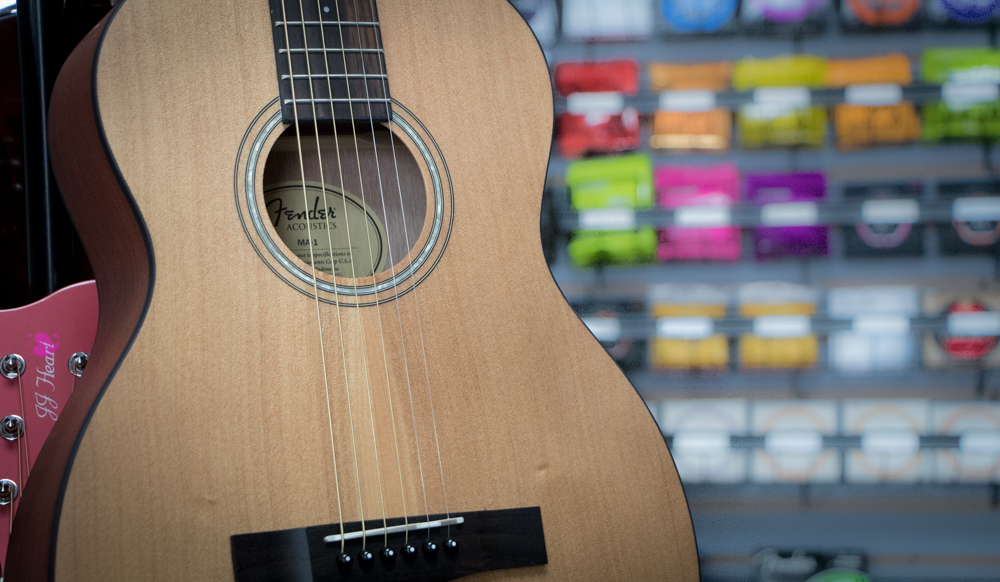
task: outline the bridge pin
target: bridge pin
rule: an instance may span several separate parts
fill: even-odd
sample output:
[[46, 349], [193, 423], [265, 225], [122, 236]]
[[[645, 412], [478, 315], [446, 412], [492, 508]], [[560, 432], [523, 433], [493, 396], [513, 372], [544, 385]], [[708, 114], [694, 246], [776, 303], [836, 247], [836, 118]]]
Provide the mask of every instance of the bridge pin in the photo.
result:
[[424, 552], [427, 557], [435, 557], [438, 549], [438, 545], [433, 542], [428, 540], [423, 545]]
[[456, 553], [459, 546], [457, 541], [449, 538], [445, 540], [444, 545], [445, 552], [450, 555]]
[[342, 553], [337, 557], [337, 562], [340, 567], [344, 569], [350, 568], [352, 561], [352, 559], [350, 555], [346, 553]]
[[416, 557], [418, 552], [417, 548], [411, 544], [407, 544], [402, 547], [400, 551], [404, 559], [405, 560], [409, 561]]
[[358, 555], [359, 562], [362, 567], [366, 567], [372, 565], [374, 560], [374, 556], [371, 551], [366, 550], [362, 550]]
[[395, 558], [395, 553], [392, 549], [388, 547], [384, 547], [380, 552], [380, 557], [384, 563], [392, 563]]

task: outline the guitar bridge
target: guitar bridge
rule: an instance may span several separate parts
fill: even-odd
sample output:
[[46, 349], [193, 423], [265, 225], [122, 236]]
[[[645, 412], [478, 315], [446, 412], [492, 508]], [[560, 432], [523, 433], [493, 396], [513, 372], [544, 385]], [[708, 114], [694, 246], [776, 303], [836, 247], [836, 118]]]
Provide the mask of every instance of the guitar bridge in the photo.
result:
[[[415, 582], [446, 581], [481, 572], [547, 564], [540, 507], [470, 512], [402, 518], [378, 519], [352, 523], [336, 524], [230, 536], [236, 582], [314, 582], [338, 580], [361, 580]], [[406, 546], [413, 548], [417, 552], [405, 552]], [[393, 551], [383, 553], [383, 547]]]

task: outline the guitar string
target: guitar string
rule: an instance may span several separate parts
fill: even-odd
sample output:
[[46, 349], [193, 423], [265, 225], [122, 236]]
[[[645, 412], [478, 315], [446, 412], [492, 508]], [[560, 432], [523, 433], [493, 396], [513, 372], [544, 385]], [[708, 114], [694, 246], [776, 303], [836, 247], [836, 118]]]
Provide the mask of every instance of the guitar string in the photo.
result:
[[[24, 410], [22, 383], [20, 373], [18, 376], [18, 385], [20, 405], [23, 430], [24, 434], [25, 463], [26, 472], [24, 478], [25, 480], [30, 477], [31, 466], [30, 455], [30, 450], [28, 446], [28, 433], [26, 425], [26, 416]], [[20, 456], [20, 444], [18, 444], [18, 451]], [[19, 460], [19, 472], [20, 470], [20, 458]]]
[[[379, 315], [379, 331], [382, 342], [383, 361], [386, 374], [386, 390], [389, 402], [390, 418], [392, 424], [403, 511], [405, 539], [404, 543], [408, 545], [409, 541], [408, 513], [406, 509], [406, 491], [403, 481], [403, 475], [394, 412], [385, 344], [378, 302], [376, 300], [376, 308]], [[388, 219], [376, 142], [375, 123], [371, 122], [372, 144], [375, 161], [379, 190], [386, 230], [386, 244], [392, 279], [396, 279], [388, 223]], [[365, 98], [368, 103], [369, 117], [372, 117], [372, 104], [368, 84], [368, 78], [364, 56], [362, 52], [359, 58], [362, 64], [362, 78], [365, 88]], [[361, 26], [356, 26], [359, 48], [363, 48], [364, 44], [361, 35]], [[353, 0], [354, 12], [358, 22], [362, 21], [356, 0]], [[370, 21], [375, 21], [375, 14], [373, 10]], [[385, 539], [388, 546], [388, 535], [386, 531]], [[369, 244], [369, 255], [373, 252]], [[404, 368], [406, 364], [404, 347]], [[398, 305], [397, 301], [397, 316], [399, 316]], [[377, 37], [378, 31], [373, 32]], [[369, 222], [366, 221], [366, 230]]]
[[[366, 394], [368, 399], [380, 500], [382, 511], [383, 529], [387, 529], [387, 523], [376, 432], [371, 394], [370, 378], [360, 298], [356, 298], [357, 313], [360, 332], [362, 359], [365, 375]], [[354, 139], [360, 190], [362, 201], [362, 210], [367, 215], [364, 193], [363, 180], [361, 175], [360, 156], [358, 151], [353, 104], [351, 97], [346, 56], [346, 47], [344, 40], [340, 12], [340, 0], [335, 0], [337, 22], [340, 40], [340, 49], [344, 67], [348, 109], [351, 120], [351, 128]], [[352, 279], [357, 280], [353, 252], [353, 248], [350, 242], [350, 227], [347, 212], [347, 198], [346, 191], [343, 198], [344, 206], [344, 221], [347, 226], [348, 244], [352, 274]], [[362, 538], [362, 552], [366, 549], [368, 533], [364, 532]], [[375, 280], [375, 265], [372, 259], [372, 273], [373, 285]], [[370, 234], [366, 234], [366, 242], [370, 250], [371, 242]], [[368, 233], [368, 221], [366, 215], [365, 219], [366, 233]], [[341, 165], [341, 178], [343, 175], [343, 170]], [[342, 191], [344, 187], [342, 179], [341, 185]], [[381, 328], [381, 320], [379, 316], [379, 324]], [[376, 294], [376, 307], [378, 305]]]
[[[300, 175], [302, 180], [302, 187], [304, 207], [309, 243], [310, 259], [313, 281], [315, 306], [316, 311], [325, 392], [329, 403], [329, 387], [322, 324], [322, 319], [320, 313], [314, 252], [311, 233], [311, 223], [308, 213], [308, 197], [307, 193], [303, 159], [301, 135], [295, 91], [294, 77], [289, 40], [285, 0], [281, 0], [282, 17], [289, 73], [289, 84], [291, 91], [293, 114], [293, 124], [295, 128]], [[340, 502], [339, 482], [335, 468], [335, 481], [337, 485], [338, 507]], [[343, 538], [343, 515], [340, 511], [338, 517], [340, 523], [341, 535]], [[334, 446], [333, 440], [332, 415], [330, 415], [331, 448]], [[309, 63], [308, 51], [305, 51], [307, 68]], [[336, 455], [334, 449], [333, 456], [336, 464]], [[325, 199], [325, 189], [322, 195]]]
[[[433, 402], [426, 351], [426, 346], [422, 330], [416, 281], [416, 271], [412, 271], [410, 278], [412, 288], [422, 356], [424, 366], [429, 406], [430, 406], [433, 431], [439, 467], [446, 518], [450, 519], [450, 513], [448, 504], [440, 445]], [[392, 122], [391, 117], [389, 122], [390, 146], [393, 156], [393, 163], [396, 173], [397, 187], [401, 208], [403, 204], [402, 191], [394, 142], [394, 133], [391, 129]], [[385, 100], [387, 111], [390, 103], [386, 82], [387, 70], [384, 64], [384, 52], [382, 52], [380, 63]], [[412, 252], [409, 241], [404, 212], [402, 216], [403, 228], [408, 262], [412, 263]], [[380, 34], [376, 38], [378, 50], [382, 50]], [[369, 0], [374, 14], [375, 12], [374, 0]], [[416, 434], [416, 422], [414, 416], [414, 428]], [[450, 524], [447, 530], [450, 538]], [[428, 529], [428, 540], [430, 537], [430, 530]], [[427, 509], [425, 495], [425, 510]]]
[[[306, 189], [303, 159], [300, 140], [298, 145], [304, 196], [307, 227], [307, 234], [309, 241], [315, 301], [320, 338], [320, 347], [322, 355], [325, 396], [328, 415], [328, 422], [336, 490], [339, 528], [341, 537], [341, 554], [344, 550], [344, 523], [338, 471], [327, 368], [321, 315], [319, 305], [313, 244], [311, 233], [311, 219], [308, 214], [309, 206], [305, 195]], [[328, 238], [330, 237], [329, 216], [324, 177], [315, 102], [312, 83], [311, 66], [308, 53], [308, 43], [305, 26], [305, 16], [301, 0], [299, 0], [300, 19], [302, 23], [303, 43], [310, 94], [310, 102], [313, 119], [320, 178], [320, 197], [323, 199]], [[291, 65], [291, 54], [288, 50], [289, 68], [289, 82], [293, 89], [293, 111], [295, 111], [297, 138], [299, 130], [297, 112], [294, 102], [294, 72]], [[341, 338], [343, 336], [343, 330], [338, 303], [336, 308]], [[283, 17], [285, 29], [286, 47], [290, 44], [287, 32], [287, 20], [283, 12]], [[331, 272], [333, 269], [333, 249], [331, 241], [330, 246]], [[342, 357], [346, 383], [347, 376], [346, 357]], [[334, 296], [337, 297], [336, 281], [334, 279]], [[284, 12], [284, 0], [282, 2]]]

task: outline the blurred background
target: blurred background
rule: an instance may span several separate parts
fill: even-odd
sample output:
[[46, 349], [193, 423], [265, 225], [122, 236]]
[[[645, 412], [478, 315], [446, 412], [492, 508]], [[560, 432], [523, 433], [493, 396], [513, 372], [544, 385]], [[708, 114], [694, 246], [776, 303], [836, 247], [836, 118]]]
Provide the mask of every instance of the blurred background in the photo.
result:
[[1000, 150], [1000, 51], [996, 50], [1000, 5], [989, 0], [516, 0], [548, 57], [555, 90], [555, 128], [541, 227], [551, 271], [566, 297], [643, 396], [672, 450], [693, 517], [704, 581], [1000, 580], [1000, 190]]

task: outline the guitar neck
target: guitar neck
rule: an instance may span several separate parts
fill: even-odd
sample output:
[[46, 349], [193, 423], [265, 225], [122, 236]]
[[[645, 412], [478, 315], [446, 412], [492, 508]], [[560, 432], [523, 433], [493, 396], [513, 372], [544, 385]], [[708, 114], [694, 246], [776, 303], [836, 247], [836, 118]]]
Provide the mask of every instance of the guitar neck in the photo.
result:
[[385, 122], [391, 117], [388, 84], [378, 16], [374, 0], [339, 0], [321, 3], [314, 0], [269, 0], [273, 34], [275, 59], [284, 122]]

